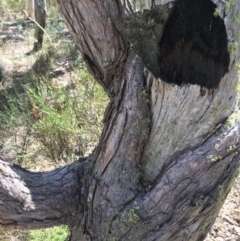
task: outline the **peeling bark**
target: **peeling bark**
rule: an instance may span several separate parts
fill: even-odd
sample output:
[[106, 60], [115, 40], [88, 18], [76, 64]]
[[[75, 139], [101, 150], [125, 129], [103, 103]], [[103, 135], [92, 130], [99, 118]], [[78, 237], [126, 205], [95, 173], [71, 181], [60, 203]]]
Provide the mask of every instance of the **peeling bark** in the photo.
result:
[[[240, 8], [240, 1], [224, 8], [221, 1], [214, 1], [224, 14], [220, 24], [213, 25], [212, 36], [216, 37], [223, 36], [222, 25], [228, 41], [217, 49], [225, 54], [216, 55], [211, 61], [212, 54], [197, 49], [199, 56], [195, 57], [195, 49], [183, 44], [180, 54], [187, 54], [188, 58], [181, 58], [179, 52], [179, 40], [183, 31], [190, 32], [189, 42], [194, 42], [196, 29], [205, 33], [196, 19], [192, 22], [193, 26], [178, 26], [171, 23], [171, 10], [161, 33], [155, 40], [149, 39], [159, 51], [155, 62], [162, 61], [170, 68], [160, 67], [162, 72], [169, 76], [174, 68], [181, 77], [181, 81], [168, 81], [154, 74], [144, 60], [145, 55], [134, 48], [134, 43], [125, 30], [125, 23], [135, 16], [140, 16], [142, 20], [147, 16], [153, 16], [156, 11], [133, 14], [129, 3], [124, 0], [106, 1], [88, 0], [58, 0], [63, 15], [89, 69], [96, 79], [105, 89], [111, 100], [105, 114], [103, 131], [99, 145], [93, 154], [93, 160], [84, 164], [76, 163], [53, 172], [40, 174], [29, 173], [16, 167], [6, 168], [1, 163], [2, 174], [14, 172], [0, 179], [0, 191], [10, 200], [15, 200], [19, 207], [18, 226], [7, 210], [7, 206], [0, 207], [1, 226], [37, 228], [29, 223], [30, 217], [39, 211], [43, 218], [37, 221], [37, 225], [56, 225], [62, 223], [68, 224], [72, 232], [71, 241], [84, 240], [103, 240], [180, 241], [185, 240], [202, 241], [211, 227], [226, 197], [237, 174], [239, 165], [239, 142], [240, 126], [237, 108], [238, 94], [236, 88], [238, 80], [236, 63], [239, 59], [239, 52], [230, 50], [232, 42], [238, 41], [239, 25], [234, 19]], [[202, 65], [216, 67], [210, 63], [220, 61], [219, 73], [210, 75], [210, 70], [205, 71], [211, 78], [199, 76], [200, 82], [191, 79], [185, 80], [179, 68], [188, 72], [187, 63], [188, 59], [199, 59], [194, 64], [192, 74], [202, 73]], [[180, 31], [179, 36], [170, 49], [170, 55], [164, 51], [172, 35], [167, 26], [174, 26], [174, 31]], [[11, 193], [4, 180], [8, 179], [10, 183], [15, 181], [19, 176], [23, 176], [24, 183]], [[46, 183], [47, 178], [49, 191], [54, 190], [54, 198], [45, 195], [46, 187], [40, 188], [37, 183]], [[152, 6], [167, 3], [174, 8], [174, 4], [184, 2], [180, 0], [174, 2], [153, 0]], [[38, 202], [38, 195], [44, 196], [45, 203]], [[27, 210], [28, 200], [34, 209]], [[199, 0], [211, 5], [211, 0]], [[26, 175], [37, 181], [32, 182]], [[52, 211], [49, 217], [46, 210]], [[186, 5], [190, 4], [189, 0], [185, 0]], [[215, 83], [209, 85], [200, 83]], [[213, 48], [210, 40], [209, 47]]]

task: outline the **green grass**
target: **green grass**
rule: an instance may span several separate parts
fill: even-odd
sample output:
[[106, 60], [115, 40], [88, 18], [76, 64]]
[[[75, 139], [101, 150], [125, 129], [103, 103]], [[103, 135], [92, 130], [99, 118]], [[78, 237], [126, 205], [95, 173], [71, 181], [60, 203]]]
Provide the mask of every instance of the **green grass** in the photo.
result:
[[69, 237], [70, 234], [68, 228], [65, 226], [59, 226], [57, 227], [45, 229], [36, 230], [30, 231], [28, 241], [67, 241]]
[[1, 0], [0, 3], [0, 29], [2, 24], [2, 23], [6, 21], [11, 21], [17, 18], [21, 18], [24, 17], [24, 13], [23, 11], [25, 7], [26, 3], [25, 4], [26, 0]]
[[0, 240], [3, 241], [10, 241], [14, 240], [23, 241], [67, 241], [70, 235], [69, 228], [68, 230], [67, 226], [62, 225], [56, 227], [44, 229], [34, 230], [28, 231], [30, 232], [18, 230], [12, 231], [5, 231], [5, 232], [0, 230]]
[[[23, 93], [20, 93], [16, 87], [14, 96], [6, 94], [8, 104], [0, 113], [0, 131], [8, 135], [15, 135], [19, 128], [23, 128], [25, 137], [38, 145], [38, 149], [45, 153], [43, 155], [51, 159], [56, 163], [61, 162], [70, 162], [83, 155], [87, 151], [88, 143], [97, 143], [102, 127], [103, 112], [108, 101], [102, 88], [94, 82], [91, 76], [82, 64], [81, 64], [72, 71], [70, 80], [62, 86], [57, 86], [58, 83], [54, 84], [48, 76], [50, 74], [46, 72], [44, 76], [37, 76], [32, 73], [28, 73], [27, 78], [30, 80], [29, 83], [22, 86]], [[26, 151], [27, 146], [21, 145], [23, 150], [19, 150], [19, 164], [29, 163], [29, 156]]]

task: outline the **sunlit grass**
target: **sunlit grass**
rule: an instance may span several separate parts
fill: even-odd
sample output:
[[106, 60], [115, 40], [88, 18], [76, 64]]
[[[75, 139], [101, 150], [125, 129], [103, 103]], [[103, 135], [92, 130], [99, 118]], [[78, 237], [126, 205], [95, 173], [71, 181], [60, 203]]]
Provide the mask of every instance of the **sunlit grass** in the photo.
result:
[[36, 230], [30, 231], [28, 241], [67, 241], [69, 237], [69, 231], [67, 227], [65, 226], [59, 226], [53, 228]]
[[[26, 138], [31, 138], [31, 142], [36, 144], [38, 149], [42, 151], [46, 157], [51, 159], [56, 163], [61, 162], [70, 162], [83, 155], [87, 151], [88, 143], [96, 143], [101, 133], [103, 114], [105, 108], [108, 100], [102, 88], [95, 82], [82, 64], [78, 65], [80, 66], [75, 67], [71, 73], [70, 79], [63, 83], [63, 87], [55, 79], [55, 83], [49, 77], [49, 72], [42, 76], [37, 76], [32, 73], [27, 74], [30, 83], [24, 84], [22, 94], [15, 87], [15, 93], [10, 95], [6, 94], [8, 104], [4, 108], [0, 113], [0, 120], [1, 118], [0, 129], [3, 135], [17, 135], [16, 133], [20, 127], [24, 129]], [[24, 155], [23, 150], [20, 150], [19, 164], [23, 164]], [[21, 145], [24, 150], [27, 155], [27, 146]]]

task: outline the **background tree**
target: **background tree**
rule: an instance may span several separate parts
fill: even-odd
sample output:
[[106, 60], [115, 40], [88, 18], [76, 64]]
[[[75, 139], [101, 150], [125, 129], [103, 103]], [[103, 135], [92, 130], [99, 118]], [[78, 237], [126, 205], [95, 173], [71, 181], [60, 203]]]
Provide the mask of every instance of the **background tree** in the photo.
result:
[[36, 24], [34, 36], [36, 40], [36, 41], [34, 44], [33, 50], [36, 51], [37, 51], [42, 48], [43, 38], [44, 31], [42, 30], [45, 28], [46, 22], [46, 1], [44, 0], [34, 0], [35, 12], [35, 21], [39, 24]]
[[34, 9], [34, 0], [26, 0], [26, 9], [25, 7], [26, 11], [26, 12], [30, 18], [34, 19], [35, 18]]
[[34, 38], [35, 36], [35, 42], [33, 48], [34, 53], [42, 48], [43, 40], [44, 29], [46, 24], [46, 1], [44, 0], [26, 0], [26, 13], [27, 15], [31, 20], [35, 22], [36, 26], [35, 27]]
[[[146, 0], [142, 0], [136, 1], [138, 0], [132, 0], [133, 9], [134, 11], [146, 9], [149, 9], [149, 5], [151, 2], [152, 1]], [[138, 8], [137, 6], [138, 4]]]
[[237, 62], [240, 57], [236, 47], [238, 42], [240, 2], [234, 1], [223, 1], [200, 0], [152, 1], [152, 6], [160, 5], [148, 12], [133, 14], [129, 2], [124, 0], [89, 1], [85, 0], [57, 0], [63, 15], [89, 69], [95, 78], [103, 87], [111, 100], [105, 114], [105, 124], [99, 144], [92, 155], [70, 165], [45, 173], [35, 173], [25, 170], [18, 166], [0, 162], [0, 194], [1, 198], [0, 219], [1, 226], [8, 228], [36, 228], [67, 224], [72, 232], [71, 240], [194, 240], [203, 240], [212, 225], [238, 171], [239, 161], [239, 115], [237, 111], [238, 93]]

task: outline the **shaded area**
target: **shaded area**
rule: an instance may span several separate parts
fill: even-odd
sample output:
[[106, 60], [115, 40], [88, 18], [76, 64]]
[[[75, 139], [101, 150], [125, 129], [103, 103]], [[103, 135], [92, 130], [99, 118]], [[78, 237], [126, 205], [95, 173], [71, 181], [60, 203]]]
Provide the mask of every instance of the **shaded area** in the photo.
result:
[[217, 6], [211, 0], [178, 0], [165, 27], [165, 29], [161, 41], [159, 42], [160, 54], [158, 58], [158, 63], [164, 75], [164, 80], [168, 82], [180, 85], [186, 83], [197, 84], [209, 88], [217, 87], [221, 79], [228, 70], [230, 59], [227, 47], [228, 41], [225, 26], [222, 19], [213, 15]]
[[155, 77], [159, 77], [163, 75], [159, 67], [158, 60], [160, 51], [158, 42], [160, 41], [164, 30], [164, 27], [169, 17], [172, 10], [169, 4], [157, 6], [151, 10], [144, 10], [144, 12], [138, 12], [131, 15], [125, 19], [125, 34], [127, 38], [132, 44], [132, 48], [136, 54], [140, 57], [142, 62]]
[[221, 79], [228, 70], [230, 59], [228, 51], [228, 41], [224, 21], [219, 17], [215, 17], [214, 13], [217, 6], [210, 0], [177, 0], [174, 6], [170, 3], [158, 6], [150, 10], [135, 13], [125, 19], [125, 33], [132, 46], [133, 51], [140, 57], [143, 63], [156, 78], [160, 78], [166, 82], [179, 85], [186, 84], [196, 84], [208, 88], [213, 88], [217, 87]]

